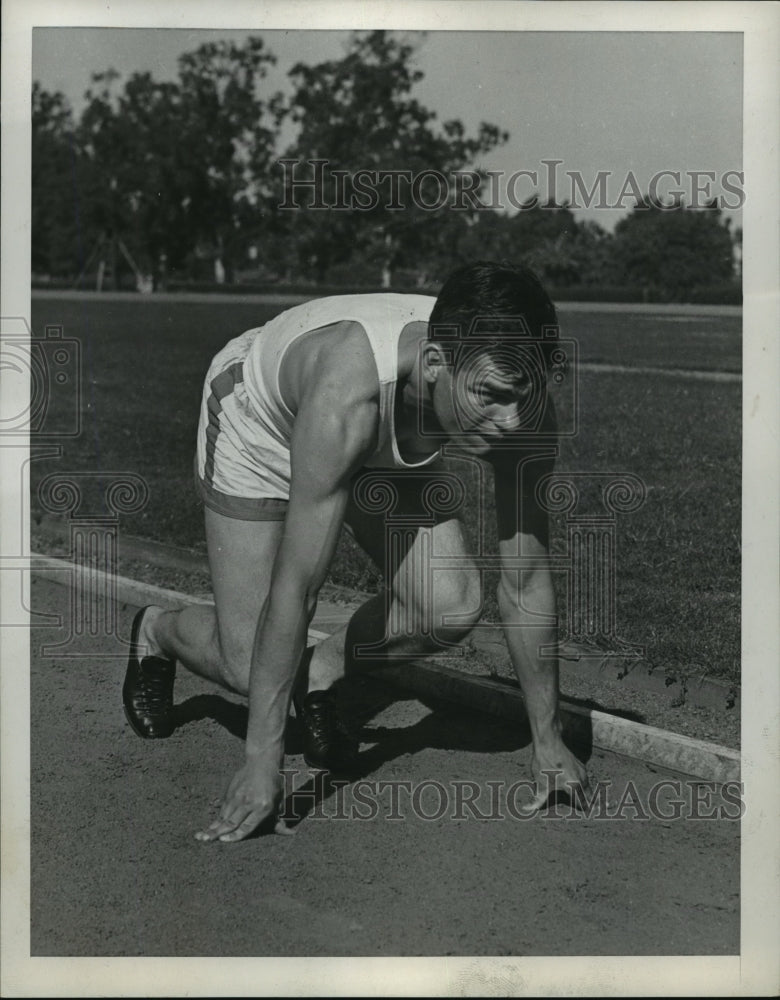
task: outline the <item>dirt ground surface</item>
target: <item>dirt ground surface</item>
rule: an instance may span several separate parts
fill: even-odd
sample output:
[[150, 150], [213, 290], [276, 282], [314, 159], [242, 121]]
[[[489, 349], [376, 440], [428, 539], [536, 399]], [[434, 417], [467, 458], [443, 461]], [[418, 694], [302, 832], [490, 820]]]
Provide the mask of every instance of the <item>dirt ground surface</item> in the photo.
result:
[[[239, 844], [201, 844], [192, 835], [214, 817], [222, 790], [242, 759], [246, 704], [180, 670], [175, 691], [178, 727], [170, 740], [145, 742], [134, 735], [123, 716], [120, 693], [127, 653], [116, 635], [70, 642], [67, 626], [33, 629], [31, 692], [31, 954], [38, 956], [335, 956], [526, 955], [732, 955], [739, 952], [739, 823], [726, 818], [697, 820], [689, 814], [734, 813], [705, 784], [596, 750], [588, 763], [592, 781], [611, 781], [610, 807], [576, 819], [566, 802], [530, 819], [518, 818], [528, 795], [509, 792], [513, 783], [531, 776], [528, 733], [495, 718], [405, 697], [372, 677], [352, 682], [344, 697], [362, 739], [361, 772], [348, 787], [317, 779], [302, 763], [294, 722], [288, 736], [286, 816], [295, 836], [262, 835]], [[71, 621], [69, 588], [33, 577], [32, 608]], [[668, 794], [655, 810], [648, 808], [653, 786], [663, 780], [680, 781], [683, 818], [675, 819]], [[120, 604], [118, 636], [127, 638], [134, 607]], [[639, 819], [625, 796], [632, 787], [649, 818]], [[463, 803], [476, 793], [476, 811]]]

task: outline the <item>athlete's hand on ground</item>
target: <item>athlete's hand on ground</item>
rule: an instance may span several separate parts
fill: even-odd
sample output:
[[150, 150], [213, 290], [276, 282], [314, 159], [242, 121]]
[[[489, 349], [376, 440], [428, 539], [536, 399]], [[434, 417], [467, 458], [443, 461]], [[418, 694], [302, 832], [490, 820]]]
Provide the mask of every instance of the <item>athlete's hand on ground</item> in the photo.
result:
[[534, 779], [537, 785], [537, 795], [528, 810], [535, 812], [543, 809], [555, 791], [562, 791], [569, 795], [575, 805], [577, 793], [584, 793], [588, 788], [588, 778], [586, 768], [568, 749], [560, 739], [550, 746], [535, 747], [531, 766]]
[[195, 834], [195, 838], [202, 841], [220, 840], [226, 843], [245, 839], [264, 822], [273, 818], [275, 822], [274, 832], [282, 834], [293, 833], [278, 815], [282, 786], [278, 761], [273, 761], [270, 767], [266, 761], [249, 759], [234, 776], [221, 804], [220, 815], [208, 828]]

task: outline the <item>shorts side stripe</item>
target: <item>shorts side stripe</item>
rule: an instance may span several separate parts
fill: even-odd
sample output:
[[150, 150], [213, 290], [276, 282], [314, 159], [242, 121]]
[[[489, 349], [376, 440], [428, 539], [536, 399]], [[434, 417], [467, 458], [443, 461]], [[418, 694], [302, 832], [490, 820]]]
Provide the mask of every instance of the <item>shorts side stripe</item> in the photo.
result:
[[236, 362], [215, 377], [211, 382], [211, 392], [207, 401], [208, 417], [208, 423], [206, 429], [206, 454], [204, 470], [204, 480], [209, 485], [213, 485], [215, 456], [217, 440], [220, 430], [220, 422], [219, 418], [222, 411], [222, 401], [234, 391], [236, 385], [244, 382], [243, 367], [243, 362]]

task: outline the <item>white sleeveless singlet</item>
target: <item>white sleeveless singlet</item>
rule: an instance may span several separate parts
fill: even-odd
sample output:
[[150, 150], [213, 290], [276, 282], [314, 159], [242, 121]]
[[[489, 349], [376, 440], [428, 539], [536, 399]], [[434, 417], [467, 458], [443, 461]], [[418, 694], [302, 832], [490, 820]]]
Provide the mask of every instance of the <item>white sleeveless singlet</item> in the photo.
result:
[[325, 297], [290, 308], [259, 328], [249, 330], [233, 340], [214, 358], [205, 381], [198, 436], [197, 469], [200, 480], [210, 489], [231, 497], [288, 499], [290, 490], [290, 443], [295, 418], [284, 402], [279, 388], [279, 371], [287, 350], [300, 336], [339, 321], [355, 321], [363, 327], [374, 355], [379, 382], [379, 430], [377, 448], [364, 465], [371, 467], [405, 469], [425, 466], [439, 458], [437, 453], [418, 463], [405, 463], [399, 452], [394, 430], [394, 407], [398, 374], [398, 345], [402, 329], [411, 322], [427, 322], [436, 298], [428, 296], [381, 293]]

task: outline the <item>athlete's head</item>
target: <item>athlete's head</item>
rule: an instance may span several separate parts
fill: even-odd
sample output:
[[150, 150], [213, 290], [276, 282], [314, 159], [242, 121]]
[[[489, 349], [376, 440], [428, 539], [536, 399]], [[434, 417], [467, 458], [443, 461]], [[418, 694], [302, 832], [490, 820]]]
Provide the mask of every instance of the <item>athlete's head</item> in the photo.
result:
[[443, 285], [430, 316], [428, 340], [423, 350], [423, 369], [438, 422], [446, 433], [474, 450], [485, 451], [500, 438], [524, 428], [532, 429], [546, 400], [546, 370], [558, 337], [557, 319], [554, 306], [536, 275], [528, 268], [507, 263], [478, 262], [456, 270]]

